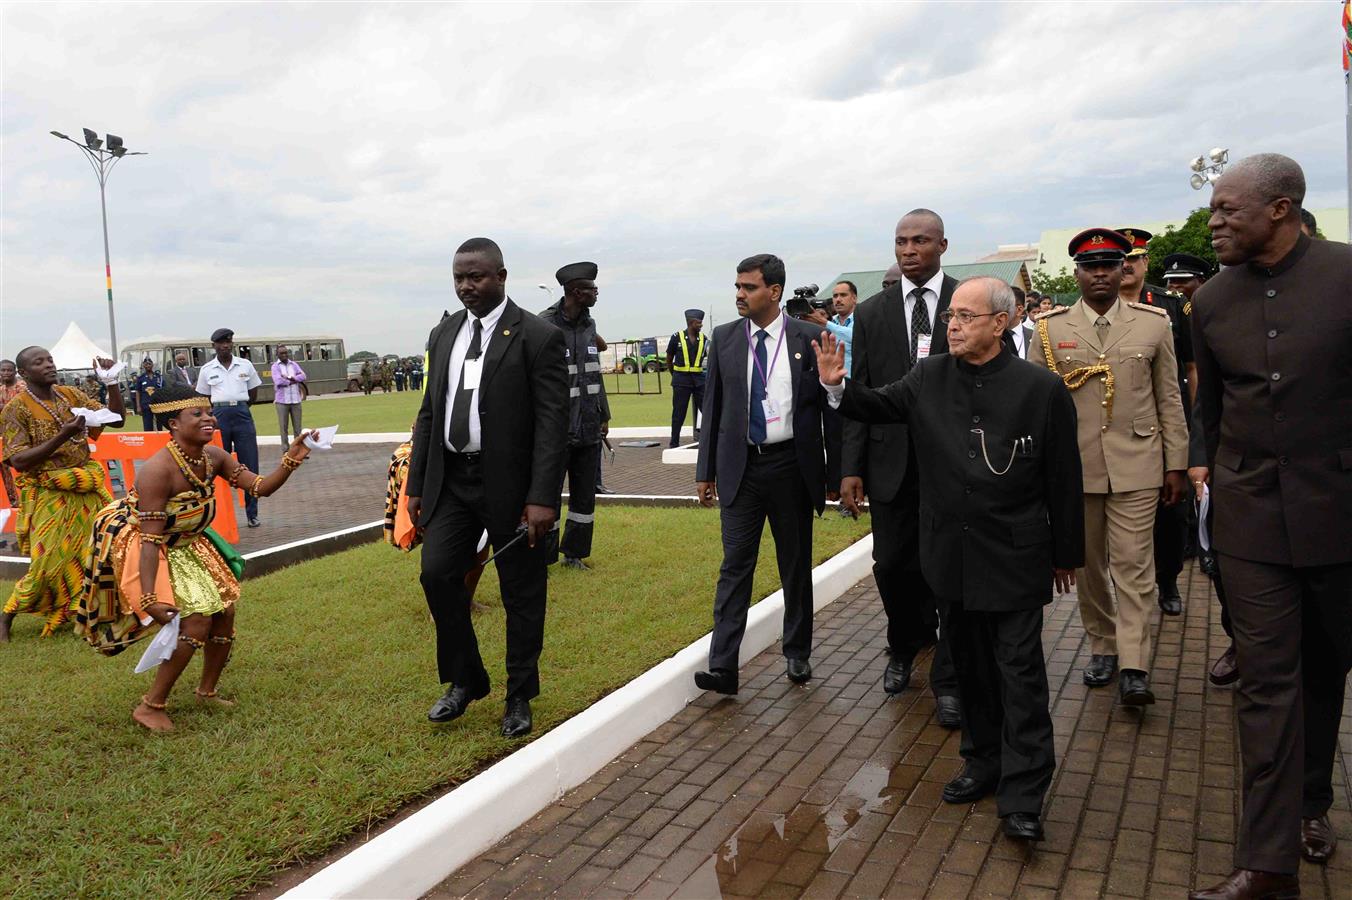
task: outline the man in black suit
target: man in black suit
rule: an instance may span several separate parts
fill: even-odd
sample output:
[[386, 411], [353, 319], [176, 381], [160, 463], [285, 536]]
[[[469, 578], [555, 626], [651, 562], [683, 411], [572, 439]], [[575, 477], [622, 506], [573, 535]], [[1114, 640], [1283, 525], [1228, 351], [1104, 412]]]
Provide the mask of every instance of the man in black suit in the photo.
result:
[[1050, 602], [1053, 582], [1067, 592], [1084, 557], [1082, 481], [1074, 401], [1058, 376], [1017, 360], [1001, 339], [1015, 304], [1009, 286], [995, 277], [976, 277], [961, 283], [944, 315], [952, 352], [920, 361], [902, 381], [875, 390], [844, 382], [843, 353], [826, 334], [817, 355], [820, 379], [845, 418], [873, 422], [907, 422], [913, 425], [912, 449], [926, 471], [920, 490], [924, 573], [942, 599], [946, 636], [957, 664], [963, 703], [963, 771], [943, 788], [946, 802], [970, 804], [993, 791], [1006, 835], [1025, 840], [1041, 840], [1040, 809], [1054, 770], [1055, 751], [1041, 634], [1043, 606]]
[[762, 254], [745, 259], [737, 268], [737, 309], [742, 319], [719, 326], [712, 341], [697, 465], [697, 494], [705, 508], [720, 503], [724, 557], [716, 591], [709, 671], [695, 674], [699, 688], [735, 695], [738, 685], [737, 671], [762, 531], [768, 517], [774, 541], [784, 596], [783, 650], [789, 679], [799, 685], [809, 680], [813, 609], [811, 569], [813, 510], [821, 514], [828, 493], [822, 417], [835, 415], [826, 409], [825, 394], [817, 379], [811, 343], [818, 329], [784, 314], [779, 307], [785, 284], [785, 264], [772, 254]]
[[[908, 686], [915, 657], [925, 646], [935, 643], [939, 619], [934, 596], [921, 571], [919, 551], [919, 469], [913, 458], [911, 438], [906, 424], [873, 425], [847, 420], [844, 424], [841, 493], [843, 506], [857, 512], [867, 493], [873, 528], [874, 575], [887, 616], [887, 635], [890, 657], [882, 685], [888, 694], [898, 694]], [[900, 219], [895, 232], [895, 252], [902, 276], [899, 282], [859, 304], [855, 314], [851, 378], [864, 387], [881, 387], [901, 380], [920, 359], [949, 350], [944, 327], [935, 327], [936, 317], [948, 308], [957, 281], [943, 274], [939, 260], [947, 246], [942, 219], [931, 210], [915, 209]], [[954, 729], [962, 723], [956, 678], [949, 653], [940, 636], [930, 674], [939, 724]]]
[[407, 492], [410, 518], [424, 530], [421, 581], [436, 625], [439, 678], [450, 686], [427, 715], [438, 724], [460, 717], [471, 702], [487, 695], [490, 687], [471, 620], [465, 576], [476, 564], [476, 546], [485, 529], [498, 558], [498, 571], [506, 617], [507, 702], [501, 732], [511, 738], [531, 731], [530, 700], [539, 693], [538, 659], [542, 648], [546, 599], [547, 536], [556, 522], [558, 493], [567, 454], [568, 392], [563, 333], [514, 304], [505, 294], [506, 271], [499, 247], [484, 237], [462, 243], [453, 260], [454, 288], [466, 309], [446, 318], [431, 332], [429, 382], [415, 425]]

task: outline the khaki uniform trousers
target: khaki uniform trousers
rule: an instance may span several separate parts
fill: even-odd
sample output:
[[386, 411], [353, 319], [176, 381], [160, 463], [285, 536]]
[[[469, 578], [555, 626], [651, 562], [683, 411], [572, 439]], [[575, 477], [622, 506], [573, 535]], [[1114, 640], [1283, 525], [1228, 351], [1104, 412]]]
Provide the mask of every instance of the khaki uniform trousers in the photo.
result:
[[1119, 668], [1148, 672], [1151, 653], [1150, 617], [1155, 601], [1155, 577], [1153, 543], [1154, 520], [1159, 500], [1159, 488], [1104, 494], [1084, 493], [1085, 523], [1085, 565], [1077, 575], [1079, 608], [1082, 625], [1090, 636], [1092, 654], [1119, 656]]

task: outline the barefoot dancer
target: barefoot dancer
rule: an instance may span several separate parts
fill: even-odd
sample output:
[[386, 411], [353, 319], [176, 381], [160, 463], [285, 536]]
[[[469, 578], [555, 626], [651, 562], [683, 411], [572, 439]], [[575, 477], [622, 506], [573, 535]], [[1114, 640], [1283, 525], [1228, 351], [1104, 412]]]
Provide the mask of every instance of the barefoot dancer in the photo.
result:
[[256, 497], [274, 494], [308, 455], [303, 433], [292, 442], [275, 472], [265, 477], [251, 472], [218, 446], [209, 445], [217, 427], [208, 399], [178, 385], [161, 389], [151, 407], [161, 427], [169, 431], [172, 441], [139, 468], [134, 489], [123, 499], [106, 506], [95, 518], [92, 550], [84, 591], [76, 609], [76, 631], [104, 654], [115, 655], [146, 634], [152, 622], [164, 625], [181, 615], [179, 643], [171, 657], [159, 666], [153, 684], [133, 713], [133, 720], [155, 732], [174, 728], [165, 711], [167, 696], [197, 649], [204, 649], [203, 672], [195, 694], [199, 702], [232, 705], [217, 697], [217, 682], [228, 659], [234, 638], [234, 605], [240, 593], [239, 583], [207, 530], [215, 514], [214, 477], [218, 474], [234, 486]]

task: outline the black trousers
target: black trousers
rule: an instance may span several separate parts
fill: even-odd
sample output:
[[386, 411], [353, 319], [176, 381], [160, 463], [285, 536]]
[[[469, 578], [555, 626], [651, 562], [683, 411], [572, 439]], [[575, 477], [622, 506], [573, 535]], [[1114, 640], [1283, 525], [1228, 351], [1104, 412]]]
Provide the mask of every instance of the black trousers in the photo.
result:
[[569, 447], [566, 474], [569, 493], [568, 510], [559, 549], [564, 557], [583, 560], [591, 555], [594, 526], [596, 487], [599, 476], [600, 443], [586, 446]]
[[[254, 473], [259, 474], [259, 456], [255, 423], [247, 405], [213, 406], [213, 412], [226, 454], [234, 452], [240, 463]], [[258, 498], [251, 493], [245, 493], [245, 506], [247, 518], [254, 519], [258, 516]]]
[[752, 448], [749, 453], [746, 469], [733, 504], [721, 508], [721, 529], [724, 555], [715, 597], [714, 625], [709, 662], [710, 669], [738, 670], [740, 645], [744, 634], [764, 523], [769, 519], [784, 594], [783, 651], [786, 658], [808, 660], [812, 644], [813, 593], [811, 575], [813, 507], [792, 449], [762, 454]]
[[1259, 563], [1224, 555], [1221, 562], [1234, 633], [1239, 671], [1237, 714], [1243, 769], [1244, 803], [1235, 855], [1236, 866], [1294, 875], [1300, 864], [1300, 819], [1326, 814], [1333, 801], [1332, 776], [1347, 673], [1352, 669], [1352, 564], [1305, 568]]
[[959, 691], [950, 651], [944, 636], [940, 631], [938, 601], [925, 580], [920, 565], [919, 542], [919, 494], [916, 467], [912, 462], [904, 478], [902, 486], [892, 501], [882, 502], [870, 498], [873, 537], [873, 571], [887, 617], [887, 640], [891, 653], [910, 664], [924, 647], [935, 644], [935, 651], [930, 673], [930, 685], [935, 696], [957, 696]]
[[1184, 548], [1187, 525], [1186, 502], [1170, 506], [1160, 504], [1156, 512], [1154, 528], [1154, 553], [1156, 576], [1156, 584], [1161, 585], [1175, 583], [1183, 568]]
[[944, 630], [952, 652], [963, 710], [963, 739], [960, 751], [972, 775], [981, 779], [998, 778], [997, 811], [1001, 817], [1017, 812], [1039, 813], [1056, 766], [1047, 678], [1041, 641], [1042, 609], [997, 612], [965, 610], [960, 598], [947, 598], [939, 605], [944, 614]]
[[[470, 599], [463, 580], [476, 561], [477, 544], [488, 525], [484, 517], [486, 491], [478, 458], [447, 452], [442, 491], [435, 510], [424, 531], [421, 581], [436, 628], [439, 681], [479, 691], [489, 689], [490, 679], [482, 660], [470, 612]], [[547, 585], [547, 541], [531, 549], [523, 538], [495, 560], [506, 617], [507, 699], [531, 699], [539, 694], [538, 660], [543, 646]], [[495, 551], [507, 544], [517, 533], [489, 530], [489, 540]]]
[[673, 405], [670, 446], [674, 447], [679, 445], [681, 431], [685, 420], [687, 409], [693, 400], [692, 424], [698, 436], [698, 412], [703, 407], [705, 385], [702, 378], [698, 383], [674, 379], [672, 383]]

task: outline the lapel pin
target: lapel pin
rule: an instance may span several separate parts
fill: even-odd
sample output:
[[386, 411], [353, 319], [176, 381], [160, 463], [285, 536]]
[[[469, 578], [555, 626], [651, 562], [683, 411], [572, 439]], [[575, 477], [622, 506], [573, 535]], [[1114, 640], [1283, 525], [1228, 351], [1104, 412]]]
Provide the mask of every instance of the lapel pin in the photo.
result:
[[505, 336], [509, 336], [511, 332], [510, 333], [510, 329], [504, 329], [503, 331], [503, 335]]

